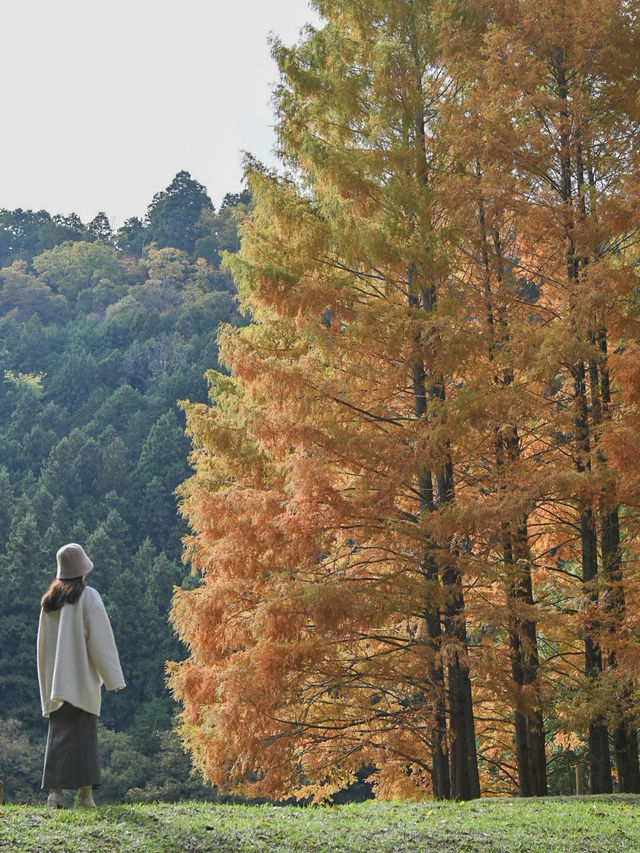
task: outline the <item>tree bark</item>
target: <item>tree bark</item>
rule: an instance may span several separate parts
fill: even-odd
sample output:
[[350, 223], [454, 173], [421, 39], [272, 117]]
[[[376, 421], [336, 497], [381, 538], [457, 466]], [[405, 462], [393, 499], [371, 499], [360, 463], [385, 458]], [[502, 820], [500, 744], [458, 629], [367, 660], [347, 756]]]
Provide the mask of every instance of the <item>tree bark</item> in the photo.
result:
[[[451, 794], [454, 799], [467, 800], [480, 797], [480, 791], [470, 675], [467, 660], [468, 651], [463, 591], [460, 572], [453, 562], [442, 571], [443, 586], [445, 591], [444, 624], [448, 661], [447, 669], [449, 684], [450, 753], [451, 769]], [[449, 458], [437, 479], [440, 500], [443, 504], [452, 500], [454, 485], [452, 464]], [[444, 395], [444, 389], [440, 388], [438, 392]]]
[[613, 738], [620, 791], [626, 793], [640, 793], [640, 774], [638, 770], [639, 759], [637, 737], [637, 729], [628, 726], [627, 722], [624, 720], [615, 727], [613, 734]]
[[[614, 496], [604, 496], [600, 511], [600, 523], [602, 571], [606, 581], [605, 604], [604, 609], [608, 624], [608, 634], [613, 638], [626, 611], [626, 604], [623, 586], [619, 512]], [[623, 679], [616, 704], [618, 721], [613, 731], [613, 741], [620, 791], [626, 793], [640, 793], [640, 769], [638, 753], [637, 730], [630, 722], [629, 706], [633, 689], [630, 679]], [[599, 364], [590, 365], [592, 407], [596, 417], [601, 421], [608, 416], [610, 409], [610, 384], [607, 360], [606, 329], [601, 326], [593, 342], [598, 344], [601, 355]], [[614, 670], [617, 666], [615, 650], [609, 650], [608, 667]], [[604, 462], [604, 454], [599, 451], [600, 460]]]
[[[467, 643], [462, 586], [458, 570], [446, 566], [442, 568], [434, 563], [435, 572], [440, 574], [445, 596], [444, 614], [444, 636], [449, 656], [447, 665], [450, 739], [449, 758], [451, 788], [449, 795], [456, 799], [472, 799], [480, 796], [480, 792], [469, 669], [466, 663]], [[412, 116], [416, 143], [416, 176], [426, 192], [428, 185], [428, 163], [426, 153], [425, 113], [422, 101]], [[453, 499], [453, 470], [450, 457], [444, 461], [442, 471], [435, 473], [436, 494], [431, 493], [433, 509]], [[410, 304], [422, 307], [427, 314], [433, 310], [436, 299], [434, 284], [422, 282], [421, 288], [412, 288], [410, 275]], [[437, 380], [428, 383], [423, 358], [416, 365], [423, 370], [424, 403], [425, 414], [428, 400], [445, 401], [444, 383]], [[409, 20], [409, 27], [414, 63], [416, 92], [422, 96], [424, 68], [419, 58], [418, 41], [413, 21]], [[432, 626], [427, 625], [430, 637], [442, 644], [440, 617], [438, 613], [438, 625], [434, 612]], [[437, 751], [434, 757], [434, 776], [442, 777], [442, 785], [444, 790], [444, 758]], [[436, 715], [435, 736], [440, 737], [442, 719]]]
[[[637, 737], [637, 729], [630, 724], [630, 706], [632, 702], [633, 685], [630, 679], [622, 677], [616, 702], [616, 706], [618, 721], [613, 730], [613, 741], [620, 791], [626, 793], [640, 793], [640, 772]], [[607, 589], [604, 609], [608, 624], [608, 631], [612, 638], [626, 610], [626, 605], [622, 582], [619, 516], [617, 507], [611, 510], [603, 512], [601, 520], [601, 543], [603, 572], [607, 581]], [[608, 656], [608, 667], [613, 670], [617, 667], [615, 650], [610, 650]]]
[[[588, 741], [591, 793], [612, 793], [612, 779], [607, 728], [600, 717], [595, 717], [588, 725]], [[598, 601], [598, 592], [593, 588], [598, 571], [597, 544], [595, 522], [592, 509], [580, 498], [579, 502], [581, 551], [583, 583], [585, 587], [585, 598], [588, 604], [596, 605]], [[575, 426], [577, 448], [576, 467], [581, 472], [590, 468], [589, 455], [590, 449], [584, 363], [579, 361], [574, 367], [574, 398], [576, 407]], [[598, 641], [594, 637], [599, 626], [593, 625], [587, 628], [585, 638], [585, 672], [588, 678], [595, 682], [599, 679], [603, 667], [602, 654]]]
[[[431, 700], [433, 715], [433, 728], [431, 736], [432, 760], [431, 771], [433, 794], [436, 799], [451, 799], [449, 756], [447, 741], [446, 694], [444, 668], [441, 657], [442, 627], [440, 605], [432, 599], [425, 602], [424, 619], [432, 659], [427, 672], [428, 690]], [[414, 413], [417, 418], [426, 419], [427, 405], [426, 373], [423, 361], [417, 357], [412, 366], [413, 378]], [[420, 515], [434, 510], [433, 482], [431, 472], [426, 471], [419, 475], [418, 479]], [[421, 569], [423, 575], [429, 586], [440, 585], [438, 568], [431, 554], [430, 545], [427, 541]], [[411, 307], [418, 307], [426, 301], [412, 291], [413, 273], [409, 274], [409, 303]], [[419, 335], [415, 344], [419, 345]]]
[[[507, 601], [509, 612], [509, 642], [513, 681], [516, 685], [518, 700], [514, 713], [515, 736], [519, 791], [522, 797], [547, 795], [544, 724], [537, 686], [539, 663], [535, 620], [521, 618], [518, 613], [520, 603], [533, 606], [533, 599], [526, 516], [517, 525], [514, 533], [511, 520], [503, 524], [503, 555]], [[495, 343], [506, 343], [510, 337], [503, 311], [498, 311], [498, 338], [496, 342], [494, 329], [496, 322], [491, 285], [491, 274], [487, 230], [483, 199], [480, 194], [478, 210], [478, 218], [481, 231], [482, 257], [487, 314], [487, 323], [492, 333], [492, 341], [489, 352], [489, 360], [493, 361]], [[509, 433], [498, 428], [495, 442], [497, 471], [502, 472], [505, 460], [516, 461], [520, 453], [517, 427]], [[493, 242], [498, 286], [502, 283], [503, 252], [499, 234], [494, 231]], [[537, 699], [533, 708], [523, 710], [521, 699], [524, 686], [533, 686]], [[505, 387], [513, 382], [513, 371], [507, 370], [494, 378], [495, 385]], [[502, 488], [506, 490], [506, 482], [502, 477]], [[481, 177], [480, 165], [476, 174]]]
[[513, 536], [513, 549], [508, 548], [513, 558], [508, 585], [508, 600], [511, 604], [510, 629], [509, 633], [511, 653], [512, 675], [520, 693], [526, 688], [535, 695], [535, 702], [531, 706], [531, 696], [526, 699], [527, 708], [517, 707], [515, 713], [516, 753], [518, 767], [520, 795], [524, 797], [531, 796], [546, 796], [547, 792], [545, 739], [543, 715], [539, 697], [538, 680], [539, 662], [536, 627], [535, 621], [514, 615], [522, 604], [532, 607], [534, 603], [528, 549], [527, 519], [522, 519]]
[[[446, 750], [446, 706], [438, 691], [444, 688], [444, 671], [440, 662], [430, 669], [429, 680], [435, 687], [432, 771], [434, 794], [443, 798], [472, 799], [480, 796], [470, 676], [467, 661], [467, 643], [462, 586], [458, 570], [447, 565], [441, 572], [434, 558], [428, 553], [425, 558], [425, 574], [432, 580], [441, 577], [445, 597], [444, 614], [444, 637], [447, 647], [448, 662], [447, 667], [450, 745], [448, 756]], [[434, 509], [452, 500], [454, 487], [452, 461], [447, 458], [441, 471], [436, 474], [436, 495], [431, 473], [424, 472], [419, 480], [421, 511]], [[439, 382], [427, 389], [427, 375], [423, 361], [416, 359], [413, 366], [414, 409], [416, 416], [426, 417], [428, 400], [444, 400], [444, 386]], [[443, 637], [440, 611], [429, 602], [426, 609], [426, 625], [433, 651], [440, 655]], [[434, 295], [432, 287], [420, 287], [419, 295], [411, 288], [414, 276], [410, 276], [410, 305], [429, 312], [433, 309]]]
[[443, 573], [443, 582], [448, 595], [444, 615], [445, 631], [449, 661], [447, 668], [449, 684], [449, 712], [451, 739], [450, 751], [451, 759], [451, 794], [454, 799], [467, 800], [480, 797], [480, 792], [470, 678], [468, 666], [465, 659], [467, 652], [467, 641], [464, 614], [464, 603], [459, 573], [456, 569], [450, 568]]
[[[563, 49], [557, 48], [552, 59], [552, 66], [560, 100], [559, 119], [559, 162], [561, 179], [560, 192], [567, 219], [565, 225], [567, 282], [575, 304], [579, 298], [580, 265], [586, 261], [577, 254], [574, 238], [575, 216], [584, 217], [581, 197], [576, 208], [573, 196], [571, 139], [570, 135], [569, 82]], [[570, 366], [573, 386], [575, 466], [578, 472], [585, 472], [591, 469], [590, 456], [591, 445], [586, 386], [585, 362], [581, 359]], [[597, 605], [598, 594], [594, 584], [598, 571], [597, 543], [595, 521], [591, 506], [579, 496], [578, 503], [583, 582], [585, 589], [585, 599], [588, 605]], [[605, 793], [613, 791], [607, 727], [599, 716], [590, 721], [588, 727], [588, 743], [591, 793]], [[602, 653], [596, 637], [598, 625], [587, 627], [585, 638], [585, 672], [590, 681], [597, 682], [602, 671]], [[581, 192], [584, 183], [581, 147], [577, 146], [575, 182]], [[572, 313], [571, 319], [576, 337], [582, 336]], [[575, 134], [578, 139], [580, 132], [577, 128]]]
[[[428, 674], [433, 716], [433, 728], [431, 736], [432, 760], [431, 770], [433, 794], [436, 799], [450, 799], [451, 793], [449, 755], [447, 740], [446, 693], [444, 670], [440, 656], [442, 637], [441, 615], [440, 608], [430, 602], [425, 609], [425, 622], [430, 645], [435, 660], [429, 667]], [[428, 553], [424, 559], [423, 570], [427, 579], [439, 583], [437, 567]]]

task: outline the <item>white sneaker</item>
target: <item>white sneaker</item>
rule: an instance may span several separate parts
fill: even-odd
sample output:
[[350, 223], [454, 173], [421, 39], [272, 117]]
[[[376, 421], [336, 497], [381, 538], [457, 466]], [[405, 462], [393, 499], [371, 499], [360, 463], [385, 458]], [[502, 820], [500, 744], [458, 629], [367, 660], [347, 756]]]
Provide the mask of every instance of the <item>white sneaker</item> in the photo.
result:
[[58, 789], [53, 789], [50, 793], [47, 800], [47, 806], [50, 808], [68, 808], [67, 803], [62, 790]]
[[86, 786], [78, 789], [77, 807], [90, 808], [96, 808], [96, 804], [92, 795], [92, 786]]

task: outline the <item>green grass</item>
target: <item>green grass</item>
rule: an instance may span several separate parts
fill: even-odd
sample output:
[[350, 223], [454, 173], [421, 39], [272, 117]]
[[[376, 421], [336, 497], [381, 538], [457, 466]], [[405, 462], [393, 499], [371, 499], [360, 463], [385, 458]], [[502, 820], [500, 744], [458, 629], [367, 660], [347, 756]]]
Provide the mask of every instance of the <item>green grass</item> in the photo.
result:
[[553, 798], [536, 800], [488, 799], [466, 803], [394, 803], [372, 802], [335, 807], [232, 806], [197, 803], [104, 806], [94, 810], [49, 810], [43, 806], [0, 806], [0, 851], [92, 853], [96, 851], [216, 851], [222, 853], [273, 851], [358, 851], [384, 851], [420, 853], [518, 853], [640, 853], [640, 796], [615, 796], [607, 797]]

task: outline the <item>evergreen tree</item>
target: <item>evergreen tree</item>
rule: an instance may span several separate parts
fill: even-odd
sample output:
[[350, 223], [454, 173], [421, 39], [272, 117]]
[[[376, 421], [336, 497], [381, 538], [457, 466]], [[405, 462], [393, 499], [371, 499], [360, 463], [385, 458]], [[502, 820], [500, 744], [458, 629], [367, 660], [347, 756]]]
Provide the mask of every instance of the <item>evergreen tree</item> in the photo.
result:
[[118, 229], [115, 239], [115, 243], [118, 249], [126, 255], [130, 255], [138, 258], [142, 257], [144, 246], [147, 241], [147, 229], [143, 222], [137, 217], [131, 217], [125, 221], [124, 225]]
[[179, 171], [165, 190], [156, 194], [147, 211], [149, 239], [160, 248], [173, 247], [189, 253], [193, 252], [197, 236], [197, 222], [203, 210], [214, 208], [204, 186], [195, 181], [187, 171]]
[[3, 717], [12, 717], [21, 721], [26, 728], [33, 729], [37, 727], [41, 718], [41, 713], [36, 666], [35, 647], [39, 614], [39, 602], [55, 573], [55, 556], [44, 552], [35, 517], [32, 511], [14, 515], [0, 565], [3, 581], [4, 593], [0, 601], [0, 642], [1, 654], [0, 705]]
[[113, 232], [107, 215], [102, 210], [86, 225], [86, 233], [89, 240], [100, 240], [108, 244], [113, 238]]
[[12, 211], [5, 209], [0, 209], [0, 266], [7, 266], [17, 259], [22, 259], [28, 261], [41, 252], [65, 241], [82, 239], [84, 230], [81, 220], [75, 213], [66, 217], [58, 215], [52, 216], [46, 211], [23, 210], [19, 208]]

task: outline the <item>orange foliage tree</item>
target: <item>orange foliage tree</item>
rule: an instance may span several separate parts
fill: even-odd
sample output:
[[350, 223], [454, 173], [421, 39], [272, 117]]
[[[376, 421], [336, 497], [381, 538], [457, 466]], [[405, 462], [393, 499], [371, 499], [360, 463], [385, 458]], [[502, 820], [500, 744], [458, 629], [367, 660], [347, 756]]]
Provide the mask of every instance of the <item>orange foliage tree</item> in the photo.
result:
[[[325, 22], [292, 49], [274, 45], [283, 78], [276, 94], [282, 175], [248, 163], [254, 205], [233, 270], [249, 326], [220, 332], [221, 354], [232, 375], [210, 374], [212, 405], [187, 405], [195, 474], [182, 488], [182, 508], [192, 527], [186, 554], [204, 581], [174, 598], [173, 621], [191, 652], [186, 661], [172, 666], [171, 685], [184, 706], [182, 736], [212, 783], [271, 796], [329, 796], [369, 766], [379, 795], [479, 796], [478, 756], [486, 789], [503, 790], [517, 784], [522, 795], [546, 793], [545, 732], [587, 729], [593, 791], [609, 785], [608, 728], [613, 731], [618, 776], [624, 790], [637, 790], [634, 614], [637, 483], [628, 468], [638, 449], [637, 282], [633, 238], [637, 222], [636, 102], [630, 94], [637, 67], [637, 22], [627, 3], [604, 0], [596, 22], [577, 4], [407, 0], [317, 1]], [[584, 667], [576, 659], [579, 642], [585, 643]]]
[[541, 490], [535, 501], [537, 520], [550, 532], [556, 558], [583, 584], [579, 617], [565, 620], [564, 643], [555, 649], [569, 661], [579, 636], [584, 641], [583, 724], [587, 727], [591, 791], [612, 790], [608, 727], [612, 730], [620, 788], [631, 792], [640, 790], [633, 684], [625, 676], [637, 663], [636, 649], [631, 648], [624, 587], [633, 590], [635, 558], [632, 529], [623, 529], [632, 505], [622, 508], [619, 481], [624, 472], [614, 463], [620, 417], [637, 417], [636, 401], [625, 394], [622, 365], [638, 337], [634, 306], [638, 281], [632, 248], [638, 224], [636, 138], [640, 116], [637, 97], [638, 35], [637, 10], [633, 4], [604, 0], [598, 3], [468, 3], [462, 19], [482, 44], [475, 65], [454, 46], [459, 71], [471, 81], [483, 80], [484, 86], [470, 99], [484, 136], [492, 139], [492, 161], [519, 183], [506, 207], [518, 218], [523, 238], [521, 265], [542, 290], [539, 301], [548, 311], [543, 336], [532, 334], [528, 345], [537, 351], [528, 374], [546, 380], [547, 392], [534, 382], [530, 387], [544, 398], [535, 432], [546, 449], [538, 454]]

